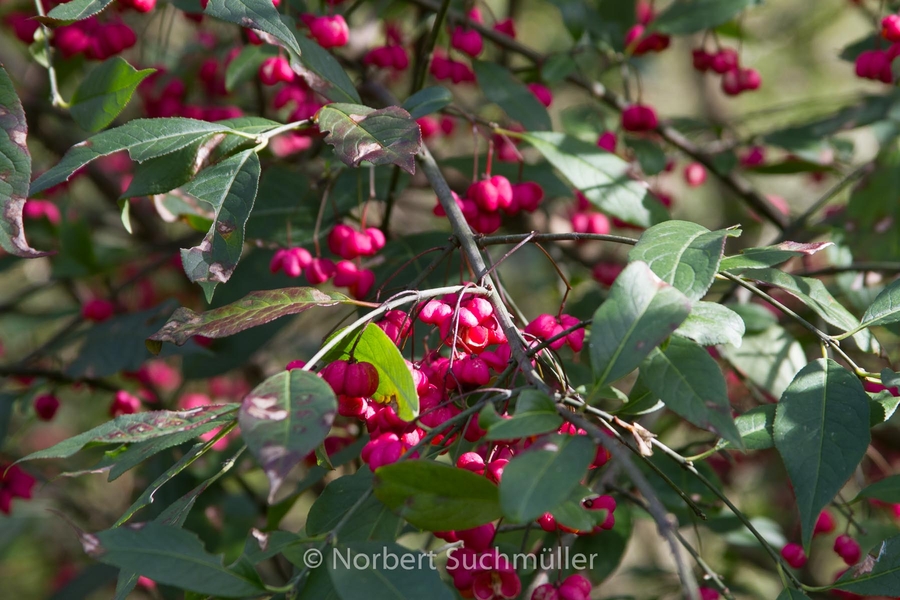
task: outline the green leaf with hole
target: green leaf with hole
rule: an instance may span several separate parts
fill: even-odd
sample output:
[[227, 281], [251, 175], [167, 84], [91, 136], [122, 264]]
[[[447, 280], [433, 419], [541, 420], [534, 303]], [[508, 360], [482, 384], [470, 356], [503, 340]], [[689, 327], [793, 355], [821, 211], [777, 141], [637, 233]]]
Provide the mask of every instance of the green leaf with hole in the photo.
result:
[[685, 35], [699, 32], [719, 26], [737, 17], [746, 9], [757, 4], [761, 4], [762, 0], [676, 0], [658, 15], [652, 23], [652, 28], [657, 31], [673, 35]]
[[268, 500], [270, 504], [290, 471], [302, 462], [305, 457], [324, 441], [331, 428], [337, 409], [337, 400], [333, 391], [327, 383], [315, 374], [298, 369], [272, 375], [255, 388], [243, 399], [238, 418], [242, 436], [251, 452], [257, 459], [269, 479], [270, 489]]
[[446, 88], [442, 86], [433, 86], [422, 89], [411, 96], [403, 103], [402, 108], [408, 111], [413, 119], [416, 119], [438, 111], [450, 104], [453, 100], [451, 92]]
[[730, 344], [737, 348], [741, 346], [743, 337], [745, 333], [745, 325], [743, 319], [731, 309], [723, 305], [713, 302], [696, 301], [692, 306], [691, 313], [675, 332], [675, 334], [688, 338], [704, 346], [712, 346], [724, 344]]
[[490, 440], [510, 440], [542, 434], [557, 430], [563, 424], [563, 418], [557, 413], [555, 401], [548, 395], [536, 390], [525, 390], [517, 397], [514, 415], [508, 419], [499, 419], [488, 428], [486, 438]]
[[352, 358], [356, 360], [373, 363], [379, 375], [379, 385], [373, 397], [382, 402], [396, 402], [398, 416], [405, 421], [412, 421], [419, 414], [419, 400], [414, 380], [400, 351], [382, 329], [370, 322], [362, 332], [357, 332], [346, 337], [328, 355], [329, 360], [347, 359]]
[[29, 185], [32, 167], [30, 154], [26, 143], [28, 127], [23, 108], [13, 85], [5, 69], [0, 64], [0, 107], [4, 108], [0, 114], [0, 247], [7, 252], [20, 257], [33, 258], [48, 255], [30, 247], [25, 237], [22, 213], [24, 205], [29, 195]]
[[699, 300], [705, 295], [714, 280], [724, 249], [725, 242], [728, 237], [738, 237], [741, 231], [735, 229], [711, 231], [695, 223], [684, 221], [668, 221], [654, 226], [644, 232], [637, 243], [629, 253], [629, 260], [646, 262], [654, 272], [664, 281], [672, 285], [693, 300]]
[[82, 542], [88, 554], [101, 562], [143, 575], [161, 584], [169, 585], [203, 594], [231, 598], [260, 596], [265, 593], [265, 587], [260, 584], [258, 578], [249, 578], [243, 574], [225, 567], [221, 556], [208, 553], [197, 535], [180, 528], [155, 522], [143, 523], [139, 528], [120, 527], [93, 534], [84, 534]]
[[640, 367], [641, 379], [670, 409], [698, 427], [714, 432], [737, 447], [743, 449], [741, 436], [733, 420], [724, 377], [717, 363], [704, 348], [689, 340], [674, 336], [664, 348], [654, 349]]
[[96, 132], [106, 127], [118, 116], [128, 103], [141, 81], [153, 73], [155, 69], [136, 70], [126, 61], [120, 57], [116, 56], [108, 59], [92, 70], [79, 85], [72, 98], [70, 110], [73, 118], [79, 126], [88, 131]]
[[850, 477], [866, 453], [870, 440], [870, 415], [869, 398], [858, 378], [831, 359], [819, 359], [810, 363], [799, 372], [782, 396], [777, 409], [774, 424], [775, 445], [781, 455], [794, 489], [800, 514], [803, 544], [807, 547], [812, 537], [814, 525], [822, 509], [829, 504]]
[[431, 565], [432, 558], [422, 552], [406, 548], [395, 543], [373, 542], [353, 542], [349, 544], [339, 544], [329, 551], [330, 556], [326, 563], [331, 581], [340, 598], [346, 600], [364, 598], [368, 600], [420, 600], [424, 598], [431, 600], [452, 600], [457, 597], [441, 580], [437, 570]]
[[421, 130], [409, 113], [396, 105], [378, 110], [356, 104], [331, 103], [326, 105], [316, 113], [313, 120], [318, 124], [320, 130], [328, 133], [324, 141], [333, 146], [338, 157], [348, 166], [357, 167], [363, 160], [376, 165], [393, 164], [400, 167], [412, 175], [415, 171], [415, 156], [421, 148], [422, 142]]
[[645, 185], [632, 179], [628, 173], [630, 165], [617, 156], [598, 148], [596, 145], [565, 134], [552, 132], [531, 132], [514, 135], [526, 141], [540, 152], [570, 183], [584, 194], [592, 204], [602, 211], [629, 223], [643, 227], [649, 227], [669, 218], [665, 208], [648, 190]]
[[325, 292], [309, 287], [297, 287], [272, 290], [253, 291], [238, 301], [199, 314], [185, 307], [177, 309], [164, 326], [148, 339], [157, 342], [170, 342], [181, 346], [196, 334], [209, 338], [220, 338], [230, 336], [250, 328], [262, 325], [284, 316], [300, 313], [316, 306], [333, 306], [340, 303], [349, 302], [349, 298], [338, 292]]
[[189, 249], [181, 249], [181, 257], [184, 270], [190, 280], [200, 284], [208, 302], [212, 299], [215, 289], [219, 283], [227, 282], [237, 265], [243, 251], [245, 228], [256, 198], [261, 169], [259, 158], [256, 150], [246, 150], [224, 160], [204, 170], [187, 185], [182, 188], [183, 192], [210, 204], [215, 214], [214, 222], [200, 244]]
[[498, 519], [502, 516], [497, 486], [484, 477], [469, 471], [429, 460], [422, 459], [400, 462], [380, 467], [375, 472], [374, 493], [379, 500], [412, 525], [428, 531], [440, 531], [470, 529]]
[[209, 422], [222, 420], [227, 415], [236, 411], [239, 405], [234, 404], [210, 405], [182, 411], [151, 411], [120, 416], [99, 426], [61, 442], [49, 448], [32, 453], [18, 461], [55, 458], [68, 458], [87, 446], [137, 443], [197, 428]]
[[551, 511], [567, 500], [575, 488], [580, 484], [595, 456], [596, 448], [588, 437], [576, 435], [555, 435], [541, 438], [530, 446], [527, 450], [517, 455], [506, 465], [500, 484], [500, 502], [504, 516], [518, 523], [525, 523]]
[[596, 388], [618, 380], [631, 372], [660, 344], [676, 330], [687, 317], [691, 309], [691, 302], [684, 294], [662, 280], [644, 262], [633, 262], [626, 267], [615, 281], [605, 302], [598, 308], [593, 317], [592, 332], [589, 343], [590, 356]]
[[835, 588], [866, 596], [888, 596], [893, 597], [900, 594], [900, 536], [894, 536], [882, 542], [874, 561], [868, 556], [857, 566], [848, 570], [834, 585]]
[[59, 163], [39, 176], [31, 185], [30, 194], [34, 195], [69, 179], [75, 171], [96, 159], [125, 149], [134, 161], [141, 162], [174, 152], [195, 142], [217, 134], [232, 132], [230, 128], [222, 124], [178, 117], [170, 118], [136, 119], [124, 125], [99, 133], [69, 149]]
[[552, 123], [546, 108], [535, 96], [528, 87], [516, 78], [511, 72], [501, 65], [493, 62], [476, 60], [473, 64], [478, 84], [487, 99], [501, 107], [511, 119], [520, 123], [528, 131], [552, 131]]

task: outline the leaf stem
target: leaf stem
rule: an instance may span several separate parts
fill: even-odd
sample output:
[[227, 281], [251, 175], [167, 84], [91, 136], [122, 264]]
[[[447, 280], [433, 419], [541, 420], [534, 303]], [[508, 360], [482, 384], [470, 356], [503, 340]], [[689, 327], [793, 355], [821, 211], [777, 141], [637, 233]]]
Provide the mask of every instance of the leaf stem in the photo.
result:
[[[69, 108], [70, 104], [64, 100], [59, 91], [57, 77], [52, 57], [53, 51], [50, 44], [52, 30], [42, 23], [40, 27], [42, 34], [47, 56], [47, 67], [50, 89], [52, 106], [65, 109]], [[35, 0], [34, 3], [39, 17], [47, 17], [41, 0]]]

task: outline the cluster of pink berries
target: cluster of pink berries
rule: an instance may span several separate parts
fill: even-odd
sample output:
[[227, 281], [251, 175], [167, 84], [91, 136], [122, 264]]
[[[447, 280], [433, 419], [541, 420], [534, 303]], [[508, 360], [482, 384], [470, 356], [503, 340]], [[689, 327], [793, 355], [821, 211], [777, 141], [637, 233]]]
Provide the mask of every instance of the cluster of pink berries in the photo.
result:
[[440, 134], [447, 136], [452, 135], [456, 127], [456, 121], [451, 117], [447, 115], [443, 115], [439, 119], [432, 116], [425, 116], [417, 119], [422, 134], [423, 140], [429, 140]]
[[409, 55], [403, 45], [403, 39], [400, 29], [396, 25], [388, 23], [386, 26], [386, 44], [372, 49], [363, 57], [363, 63], [384, 69], [392, 69], [398, 72], [405, 71], [409, 65]]
[[589, 201], [580, 191], [575, 190], [576, 203], [570, 215], [570, 219], [573, 232], [578, 233], [598, 234], [602, 235], [609, 234], [611, 229], [611, 224], [608, 216], [594, 209], [593, 205]]
[[[147, 117], [171, 117], [178, 116], [200, 120], [213, 121], [236, 118], [243, 115], [243, 111], [235, 106], [199, 106], [186, 103], [187, 89], [183, 81], [178, 78], [171, 78], [160, 87], [166, 73], [164, 69], [160, 69], [140, 83], [138, 91], [141, 96]], [[218, 65], [213, 58], [202, 63], [198, 78], [205, 86], [209, 96], [223, 96], [227, 94], [224, 85], [224, 79], [218, 69]]]
[[[834, 552], [840, 556], [849, 567], [858, 563], [862, 555], [859, 543], [847, 534], [843, 534], [836, 537], [833, 547]], [[781, 555], [790, 566], [797, 569], [802, 568], [806, 564], [808, 559], [801, 545], [794, 543], [788, 543], [781, 549]], [[823, 511], [819, 516], [815, 525], [813, 535], [828, 534], [835, 530], [836, 524], [831, 514], [827, 511]]]
[[[505, 176], [495, 175], [469, 185], [465, 198], [459, 198], [454, 192], [454, 197], [468, 224], [477, 232], [487, 235], [498, 230], [502, 223], [502, 214], [515, 215], [521, 211], [534, 212], [543, 200], [544, 192], [540, 185], [534, 182], [524, 182], [512, 185]], [[434, 209], [435, 216], [447, 216], [439, 202]]]
[[625, 47], [627, 51], [636, 56], [640, 56], [652, 52], [661, 52], [667, 49], [671, 42], [670, 36], [656, 32], [646, 33], [647, 26], [654, 20], [656, 14], [652, 7], [649, 3], [642, 1], [635, 4], [635, 10], [638, 23], [628, 30], [625, 37]]
[[892, 44], [887, 50], [876, 49], [864, 51], [857, 56], [855, 63], [855, 74], [861, 78], [879, 81], [886, 84], [892, 84], [895, 80], [891, 63], [900, 55], [900, 15], [892, 14], [883, 18], [881, 24], [881, 37]]
[[463, 597], [470, 597], [480, 600], [510, 600], [517, 597], [521, 591], [521, 582], [517, 573], [507, 558], [496, 549], [491, 549], [479, 552], [467, 547], [454, 550], [446, 571], [451, 575], [454, 585], [460, 592]]
[[61, 221], [61, 213], [58, 206], [50, 200], [34, 199], [28, 199], [23, 208], [23, 217], [27, 219], [40, 219], [45, 218], [50, 223], [57, 226]]
[[112, 317], [115, 312], [116, 308], [115, 304], [111, 301], [107, 299], [97, 297], [89, 300], [82, 305], [81, 314], [84, 319], [94, 322], [102, 322]]
[[116, 55], [134, 46], [137, 40], [135, 33], [129, 26], [117, 20], [102, 22], [94, 16], [90, 18], [57, 28], [53, 34], [52, 41], [54, 46], [64, 58], [69, 58], [79, 55], [84, 55], [88, 59], [101, 61]]
[[752, 68], [741, 68], [738, 52], [732, 48], [720, 48], [714, 53], [709, 53], [703, 47], [692, 50], [693, 67], [700, 72], [706, 72], [711, 71], [722, 76], [721, 87], [724, 93], [730, 96], [735, 96], [747, 91], [757, 90], [761, 84], [761, 77], [758, 71]]
[[580, 320], [570, 315], [562, 314], [557, 317], [549, 314], [541, 314], [529, 323], [524, 330], [524, 332], [544, 341], [556, 338], [554, 341], [550, 342], [549, 347], [554, 350], [559, 350], [565, 345], [569, 346], [573, 352], [581, 352], [583, 345], [586, 331], [582, 328], [575, 329], [565, 335], [561, 336], [564, 331], [580, 324]]

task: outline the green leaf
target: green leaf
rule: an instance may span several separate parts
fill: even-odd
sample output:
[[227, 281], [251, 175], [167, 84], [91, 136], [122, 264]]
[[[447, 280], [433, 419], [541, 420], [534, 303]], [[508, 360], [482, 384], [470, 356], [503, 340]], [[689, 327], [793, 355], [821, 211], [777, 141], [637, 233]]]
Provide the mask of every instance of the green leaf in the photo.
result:
[[546, 109], [530, 90], [510, 72], [501, 65], [493, 62], [476, 60], [473, 64], [479, 86], [487, 99], [501, 107], [511, 119], [518, 122], [528, 131], [552, 131], [552, 123]]
[[221, 124], [185, 118], [169, 118], [135, 119], [124, 125], [98, 134], [70, 148], [58, 164], [42, 174], [31, 185], [30, 194], [34, 195], [69, 179], [74, 172], [95, 159], [126, 149], [133, 161], [141, 162], [176, 151], [197, 141], [216, 134], [230, 132], [229, 128]]
[[585, 436], [554, 435], [539, 439], [525, 451], [517, 455], [506, 465], [500, 484], [500, 502], [504, 516], [518, 523], [528, 522], [555, 508], [566, 500], [584, 477], [595, 455], [595, 445]]
[[184, 307], [177, 309], [164, 326], [148, 339], [158, 342], [170, 342], [181, 346], [196, 334], [209, 338], [220, 338], [230, 336], [247, 329], [265, 324], [281, 317], [302, 312], [316, 306], [330, 306], [349, 301], [347, 297], [337, 292], [323, 292], [315, 288], [305, 287], [253, 291], [240, 300], [200, 314]]
[[498, 488], [487, 479], [472, 472], [429, 460], [410, 460], [383, 466], [376, 470], [374, 481], [374, 493], [379, 500], [412, 525], [428, 531], [441, 531], [470, 529], [498, 519], [502, 514], [500, 509]]
[[288, 473], [322, 442], [330, 430], [337, 408], [337, 400], [330, 386], [315, 374], [297, 369], [273, 375], [259, 385], [244, 398], [238, 417], [241, 433], [248, 447], [263, 468], [270, 482], [269, 503], [273, 503], [274, 497]]
[[456, 597], [441, 580], [437, 571], [431, 564], [431, 558], [421, 552], [405, 548], [395, 543], [369, 542], [357, 542], [347, 545], [340, 544], [335, 546], [327, 563], [332, 584], [342, 600], [354, 600], [362, 598], [369, 600], [419, 600], [426, 598], [437, 600], [452, 600]]
[[592, 332], [599, 334], [590, 336], [589, 349], [596, 388], [617, 380], [634, 370], [650, 352], [672, 334], [687, 317], [691, 308], [690, 300], [677, 290], [654, 274], [646, 263], [635, 262], [628, 265], [615, 281], [605, 302], [598, 308], [593, 317]]
[[890, 284], [881, 291], [866, 311], [862, 319], [860, 326], [862, 328], [880, 326], [900, 321], [900, 278]]
[[420, 90], [411, 96], [403, 103], [402, 108], [406, 110], [410, 113], [411, 118], [416, 119], [438, 111], [450, 104], [453, 100], [451, 92], [446, 88], [442, 86], [431, 86]]
[[627, 176], [630, 165], [617, 156], [600, 149], [595, 145], [561, 133], [549, 132], [533, 132], [516, 134], [534, 147], [600, 210], [629, 223], [643, 227], [649, 227], [669, 218], [665, 208], [643, 185]]
[[282, 22], [279, 12], [269, 0], [210, 0], [204, 12], [206, 14], [219, 19], [259, 31], [265, 34], [266, 41], [283, 47], [297, 55], [301, 56], [301, 49], [293, 32]]
[[240, 85], [255, 80], [262, 64], [267, 58], [277, 56], [278, 52], [274, 47], [265, 45], [245, 45], [235, 58], [228, 63], [225, 75], [225, 87], [229, 92], [233, 91]]
[[674, 333], [676, 334], [691, 339], [701, 345], [710, 346], [725, 344], [731, 344], [736, 348], [740, 347], [745, 333], [745, 325], [743, 319], [731, 309], [718, 303], [699, 301], [693, 304], [690, 314]]
[[664, 349], [655, 349], [641, 366], [641, 378], [646, 384], [670, 409], [698, 427], [711, 431], [724, 438], [739, 448], [743, 448], [741, 437], [732, 417], [725, 380], [717, 363], [704, 348], [684, 338], [673, 337]]
[[639, 375], [628, 395], [628, 400], [619, 408], [612, 412], [618, 415], [641, 415], [650, 413], [664, 408], [664, 404], [649, 388]]
[[86, 547], [90, 555], [99, 561], [146, 576], [157, 582], [204, 594], [233, 598], [262, 595], [266, 589], [255, 581], [224, 567], [221, 556], [207, 553], [198, 537], [192, 533], [179, 528], [149, 521], [138, 528], [122, 527], [87, 535]]
[[766, 330], [770, 327], [778, 324], [778, 317], [770, 310], [761, 304], [753, 303], [741, 304], [734, 303], [726, 305], [728, 308], [739, 315], [744, 324], [745, 334], [757, 334]]
[[849, 570], [834, 584], [835, 588], [866, 596], [896, 596], [900, 591], [900, 536], [895, 536], [883, 541], [874, 562], [869, 558], [865, 559], [858, 567]]
[[788, 588], [783, 590], [775, 600], [802, 600], [810, 598], [800, 590], [792, 589]]
[[629, 253], [629, 261], [644, 261], [664, 281], [672, 285], [693, 300], [699, 300], [705, 295], [714, 280], [723, 252], [726, 238], [740, 236], [740, 230], [721, 230], [713, 232], [695, 223], [684, 221], [668, 221], [652, 227], [644, 232], [635, 246]]
[[869, 423], [869, 401], [861, 383], [854, 375], [830, 359], [818, 359], [802, 369], [784, 393], [778, 405], [774, 423], [774, 435], [775, 445], [782, 457], [794, 489], [800, 514], [804, 546], [808, 547], [818, 515], [842, 488], [864, 456], [870, 442]]
[[326, 105], [315, 114], [314, 119], [320, 130], [329, 132], [324, 141], [333, 146], [338, 157], [348, 166], [357, 167], [363, 160], [376, 165], [395, 164], [411, 174], [415, 173], [415, 155], [420, 150], [422, 142], [421, 131], [418, 125], [404, 109], [394, 106], [376, 110], [359, 104], [332, 103]]
[[73, 118], [79, 126], [88, 131], [95, 132], [107, 127], [121, 112], [129, 102], [138, 85], [156, 69], [135, 70], [127, 61], [117, 56], [108, 59], [92, 70], [79, 85], [72, 98], [70, 110]]
[[6, 70], [0, 64], [0, 106], [3, 110], [0, 114], [0, 247], [11, 254], [26, 258], [34, 258], [48, 255], [30, 247], [25, 237], [22, 213], [24, 205], [29, 195], [29, 184], [31, 176], [31, 158], [26, 142], [28, 130], [24, 110]]
[[347, 359], [352, 357], [359, 361], [373, 363], [379, 375], [379, 385], [373, 397], [382, 402], [397, 402], [397, 416], [406, 421], [412, 421], [419, 414], [419, 401], [415, 383], [403, 357], [399, 350], [382, 329], [373, 323], [369, 323], [361, 333], [355, 333], [344, 338], [329, 355], [329, 360]]
[[856, 331], [860, 326], [859, 321], [845, 308], [837, 302], [821, 281], [817, 279], [792, 275], [776, 269], [759, 269], [753, 270], [746, 274], [747, 278], [778, 287], [800, 300], [814, 311], [828, 323], [845, 331]]
[[[316, 536], [328, 533], [341, 521], [362, 495], [371, 489], [374, 475], [367, 469], [363, 469], [352, 475], [346, 475], [335, 480], [328, 484], [309, 510], [305, 527], [306, 534]], [[375, 497], [371, 497], [363, 502], [342, 526], [338, 535], [341, 542], [376, 540], [393, 541], [398, 537], [402, 521]]]
[[32, 453], [18, 461], [52, 458], [67, 458], [89, 445], [120, 444], [137, 443], [180, 432], [194, 429], [237, 410], [238, 404], [225, 404], [223, 405], [209, 405], [182, 411], [154, 411], [123, 415], [85, 432], [63, 441], [49, 448]]
[[[735, 423], [746, 450], [764, 450], [774, 447], [774, 422], [777, 404], [765, 404], [751, 409], [734, 419]], [[717, 447], [723, 448], [730, 446], [726, 440], [721, 440]]]
[[[127, 189], [121, 194], [120, 199], [163, 194], [185, 185], [196, 176], [205, 163], [214, 147], [223, 141], [221, 136], [213, 136], [208, 138], [198, 140], [174, 152], [148, 160], [136, 165], [133, 176]], [[165, 210], [169, 210], [175, 215], [199, 213], [201, 205], [204, 210], [204, 216], [212, 214], [211, 207], [205, 202], [201, 203], [181, 193], [169, 195], [164, 202]], [[191, 211], [183, 209], [180, 211], [169, 208], [175, 199]]]
[[72, 0], [56, 6], [48, 12], [45, 19], [36, 19], [49, 24], [61, 25], [81, 20], [86, 19], [101, 12], [111, 4], [114, 0]]
[[520, 393], [517, 399], [514, 416], [510, 419], [500, 419], [487, 430], [486, 439], [491, 440], [508, 440], [537, 435], [557, 430], [562, 424], [563, 420], [556, 410], [556, 405], [553, 399], [545, 393], [529, 389]]
[[900, 374], [890, 369], [886, 368], [880, 372], [880, 377], [883, 385], [889, 388], [900, 387]]
[[873, 427], [888, 421], [900, 406], [900, 398], [893, 396], [889, 390], [883, 390], [875, 394], [870, 394], [870, 426]]
[[573, 557], [580, 555], [586, 557], [590, 561], [587, 574], [590, 579], [595, 585], [600, 583], [608, 577], [617, 569], [623, 558], [633, 530], [633, 521], [631, 511], [627, 505], [620, 506], [615, 509], [615, 525], [611, 530], [607, 530], [598, 535], [578, 536], [572, 546], [571, 553]]
[[291, 62], [292, 69], [299, 74], [314, 91], [334, 102], [360, 103], [361, 99], [353, 83], [338, 61], [315, 41], [309, 38], [304, 34], [295, 34], [296, 42], [302, 51], [299, 61], [292, 57]]
[[869, 485], [859, 492], [858, 497], [874, 499], [884, 502], [892, 504], [900, 503], [900, 475], [892, 475]]
[[189, 249], [181, 249], [182, 264], [189, 279], [200, 284], [204, 291], [207, 301], [211, 300], [217, 284], [228, 282], [243, 252], [244, 231], [255, 201], [261, 169], [259, 158], [255, 150], [246, 150], [202, 171], [192, 182], [182, 188], [183, 192], [210, 203], [215, 213], [214, 223], [200, 244]]
[[665, 153], [659, 145], [649, 140], [638, 138], [627, 138], [628, 147], [633, 150], [644, 174], [650, 176], [656, 175], [664, 170], [668, 161]]
[[673, 35], [685, 35], [699, 32], [719, 26], [735, 18], [748, 7], [759, 4], [762, 0], [677, 0], [655, 18], [651, 25], [654, 30]]
[[774, 324], [760, 334], [744, 336], [740, 349], [726, 344], [720, 349], [725, 358], [740, 372], [775, 398], [779, 398], [798, 372], [806, 365], [806, 357], [800, 345], [786, 330]]

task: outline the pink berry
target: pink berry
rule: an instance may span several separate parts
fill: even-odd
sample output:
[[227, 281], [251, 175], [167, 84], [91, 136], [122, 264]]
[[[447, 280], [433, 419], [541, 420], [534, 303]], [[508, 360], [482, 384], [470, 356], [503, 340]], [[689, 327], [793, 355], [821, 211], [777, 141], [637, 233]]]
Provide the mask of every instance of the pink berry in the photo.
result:
[[602, 262], [593, 267], [592, 274], [595, 280], [606, 286], [612, 286], [615, 280], [624, 268], [624, 265], [618, 263]]
[[617, 142], [617, 137], [615, 133], [608, 131], [606, 131], [599, 136], [597, 142], [598, 147], [611, 153], [615, 153]]
[[55, 46], [65, 58], [70, 58], [87, 50], [91, 43], [91, 39], [86, 32], [81, 29], [77, 24], [59, 27], [54, 33], [53, 40]]
[[60, 403], [57, 397], [52, 394], [44, 394], [35, 398], [33, 405], [38, 418], [44, 421], [48, 421], [52, 420], [58, 410]]
[[752, 91], [758, 89], [761, 85], [762, 81], [759, 72], [755, 69], [749, 68], [739, 69], [738, 76], [738, 80], [743, 91]]
[[713, 55], [707, 53], [705, 49], [701, 48], [696, 48], [692, 50], [692, 65], [697, 71], [704, 72], [708, 71], [711, 67]]
[[424, 323], [439, 326], [453, 314], [453, 310], [448, 304], [436, 299], [430, 299], [423, 307], [419, 313], [419, 319]]
[[358, 277], [355, 283], [350, 286], [349, 290], [352, 296], [358, 300], [362, 300], [368, 295], [375, 283], [375, 276], [374, 272], [368, 269], [361, 269], [358, 273]]
[[512, 190], [513, 200], [510, 206], [506, 211], [508, 214], [512, 214], [518, 210], [523, 210], [530, 213], [536, 211], [544, 197], [544, 192], [541, 186], [534, 182], [524, 182], [512, 185]]
[[109, 300], [101, 298], [95, 298], [90, 300], [83, 305], [81, 313], [83, 318], [95, 322], [101, 322], [111, 318], [115, 311], [115, 305]]
[[471, 549], [477, 552], [483, 552], [489, 549], [497, 529], [491, 522], [471, 529], [458, 531], [456, 533], [457, 537], [464, 542], [464, 547]]
[[355, 263], [348, 260], [337, 261], [335, 268], [335, 274], [333, 280], [333, 284], [338, 287], [348, 287], [355, 284], [357, 282], [359, 274], [359, 270]]
[[277, 56], [268, 58], [261, 64], [259, 71], [260, 82], [266, 85], [271, 86], [280, 83], [291, 83], [295, 78], [295, 74], [291, 68], [288, 60], [283, 57]]
[[494, 26], [494, 30], [504, 34], [512, 38], [516, 38], [516, 32], [514, 23], [511, 17], [503, 20], [496, 22]]
[[843, 559], [846, 564], [851, 565], [858, 563], [861, 557], [861, 549], [857, 541], [848, 535], [844, 534], [837, 537], [834, 543], [833, 550]]
[[312, 36], [322, 47], [327, 48], [338, 47], [346, 45], [349, 40], [349, 28], [343, 16], [339, 15], [323, 16], [315, 17], [309, 21], [309, 27]]
[[573, 574], [566, 578], [559, 587], [559, 596], [560, 600], [589, 600], [592, 586], [589, 580], [582, 576], [577, 574]]
[[460, 51], [473, 57], [477, 57], [483, 50], [483, 41], [481, 35], [477, 31], [470, 29], [465, 29], [458, 25], [453, 31], [451, 35], [451, 46]]
[[335, 265], [330, 259], [324, 258], [313, 258], [306, 272], [306, 277], [308, 282], [312, 285], [319, 285], [329, 280], [335, 273]]
[[487, 464], [485, 473], [488, 479], [495, 483], [499, 483], [502, 478], [502, 475], [505, 468], [509, 461], [508, 459], [496, 459]]
[[548, 532], [552, 532], [557, 530], [557, 525], [555, 519], [551, 513], [545, 513], [537, 519], [537, 523], [543, 530]]
[[736, 68], [727, 72], [722, 76], [721, 83], [721, 89], [726, 95], [733, 96], [739, 95], [744, 89], [740, 80], [740, 70]]
[[336, 395], [345, 395], [345, 391], [344, 384], [348, 365], [347, 361], [339, 360], [331, 363], [322, 368], [319, 374], [326, 383], [328, 383]]
[[299, 359], [290, 361], [285, 368], [288, 372], [289, 371], [297, 369], [301, 369], [306, 366], [306, 361]]
[[687, 165], [684, 170], [684, 177], [687, 184], [691, 187], [700, 187], [706, 180], [707, 174], [705, 169], [701, 163], [694, 162]]
[[704, 587], [699, 588], [700, 596], [700, 600], [717, 600], [721, 597], [718, 591], [712, 588]]
[[814, 536], [821, 533], [827, 534], [833, 532], [836, 525], [833, 517], [829, 511], [822, 511], [818, 517], [815, 525], [813, 534]]
[[156, 0], [121, 0], [121, 3], [141, 13], [146, 13], [151, 11], [155, 8], [156, 4]]
[[120, 390], [115, 394], [113, 402], [110, 407], [110, 416], [115, 417], [127, 414], [133, 414], [139, 411], [141, 406], [140, 400], [136, 397], [123, 390]]
[[658, 127], [658, 118], [653, 108], [649, 106], [636, 104], [628, 107], [623, 110], [621, 118], [623, 128], [628, 131], [638, 132], [654, 130]]
[[375, 366], [368, 362], [349, 363], [346, 369], [344, 383], [344, 394], [349, 396], [370, 397], [376, 392], [379, 384], [379, 376]]
[[496, 212], [499, 207], [499, 193], [495, 185], [489, 179], [476, 182], [469, 186], [467, 192], [467, 196], [473, 200], [482, 211], [489, 212]]
[[807, 563], [807, 558], [802, 547], [798, 544], [794, 543], [788, 543], [781, 549], [781, 555], [790, 566], [797, 569], [801, 568]]
[[553, 98], [551, 90], [547, 87], [539, 83], [529, 83], [527, 86], [532, 93], [545, 107], [549, 107], [552, 103]]
[[710, 68], [717, 73], [724, 74], [738, 68], [739, 58], [736, 50], [729, 48], [724, 48], [711, 57]]
[[456, 467], [464, 469], [480, 475], [484, 473], [485, 465], [483, 457], [475, 452], [466, 452], [457, 459]]
[[892, 14], [883, 18], [881, 24], [882, 27], [881, 32], [882, 37], [891, 42], [900, 42], [900, 15]]

